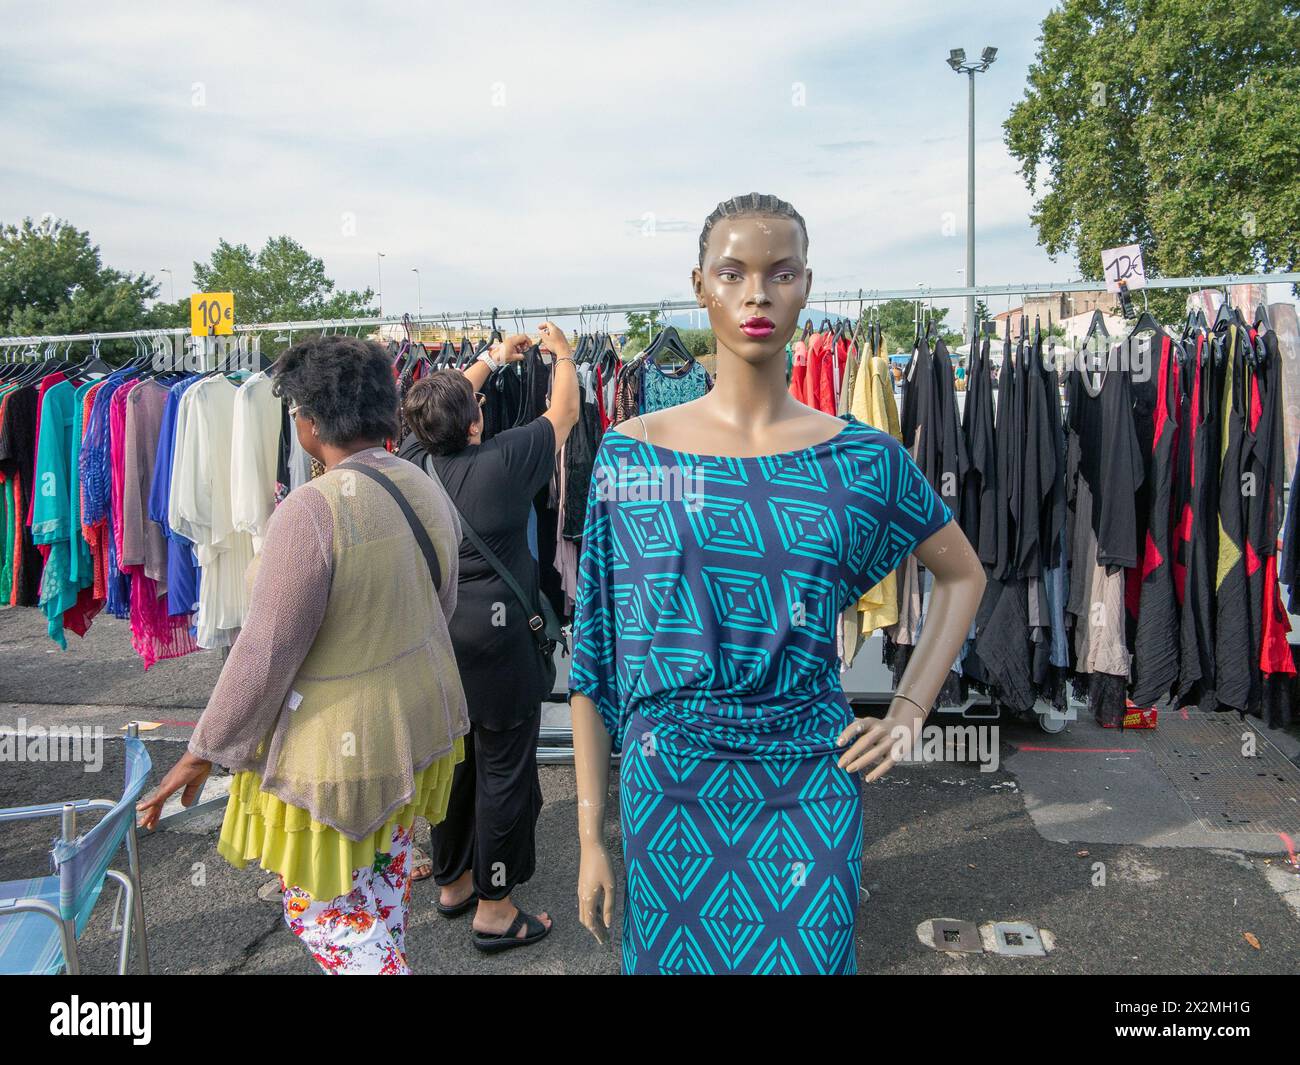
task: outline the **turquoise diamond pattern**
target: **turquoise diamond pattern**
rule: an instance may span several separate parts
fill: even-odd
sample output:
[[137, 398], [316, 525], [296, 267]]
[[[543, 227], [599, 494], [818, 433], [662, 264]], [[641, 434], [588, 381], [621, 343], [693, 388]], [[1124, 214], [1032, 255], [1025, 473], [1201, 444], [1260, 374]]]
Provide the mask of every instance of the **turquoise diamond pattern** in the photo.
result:
[[775, 634], [777, 630], [774, 606], [768, 580], [762, 573], [728, 568], [704, 567], [701, 573], [718, 624], [737, 629]]
[[707, 843], [687, 811], [679, 806], [670, 810], [647, 847], [649, 857], [676, 900], [687, 900], [713, 861]]
[[674, 573], [648, 574], [644, 579], [648, 603], [654, 615], [654, 629], [693, 635], [703, 635], [703, 624], [687, 583], [681, 574]]
[[748, 856], [748, 866], [774, 909], [784, 910], [800, 893], [809, 881], [817, 864], [812, 850], [801, 836], [791, 815], [781, 811], [770, 818]]
[[689, 506], [683, 507], [699, 549], [705, 551], [761, 558], [765, 549], [753, 509], [747, 501], [718, 495], [696, 494], [691, 497]]
[[763, 806], [766, 799], [748, 770], [742, 762], [723, 761], [699, 791], [700, 804], [725, 842], [730, 845], [736, 844]]
[[634, 860], [628, 864], [628, 911], [632, 917], [635, 944], [639, 950], [651, 949], [668, 919], [669, 911], [648, 877], [639, 861]]
[[629, 541], [629, 551], [643, 558], [667, 557], [671, 558], [681, 556], [681, 542], [675, 523], [673, 505], [668, 502], [655, 502], [625, 503], [618, 513]]
[[846, 966], [853, 967], [853, 938], [856, 910], [856, 902], [838, 878], [829, 878], [824, 882], [806, 911], [802, 914], [797, 925], [800, 937], [817, 966], [817, 972], [829, 975], [846, 971]]
[[800, 794], [801, 806], [827, 846], [833, 848], [839, 847], [848, 831], [852, 830], [853, 820], [859, 807], [860, 794], [856, 786], [856, 778], [839, 768], [834, 756], [824, 756], [818, 762]]
[[679, 926], [659, 959], [658, 970], [661, 974], [712, 975], [714, 970], [701, 946], [687, 926]]
[[789, 553], [837, 566], [841, 564], [841, 538], [837, 518], [829, 506], [805, 500], [776, 498], [768, 500], [768, 506], [784, 547]]
[[727, 969], [737, 969], [761, 933], [764, 925], [762, 915], [744, 884], [735, 872], [727, 872], [719, 879], [700, 912], [700, 921]]
[[813, 575], [787, 570], [782, 573], [783, 588], [793, 631], [800, 635], [812, 640], [831, 643], [835, 641], [838, 612], [834, 585], [829, 581]]

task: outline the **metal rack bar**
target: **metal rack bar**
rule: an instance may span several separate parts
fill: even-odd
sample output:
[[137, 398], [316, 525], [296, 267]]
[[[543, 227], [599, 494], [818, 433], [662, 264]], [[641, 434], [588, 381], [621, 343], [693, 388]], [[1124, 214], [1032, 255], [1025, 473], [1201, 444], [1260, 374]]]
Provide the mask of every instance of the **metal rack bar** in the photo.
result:
[[[494, 312], [505, 322], [513, 318], [553, 318], [591, 315], [660, 312], [698, 309], [695, 299], [589, 304], [573, 306], [480, 309], [471, 311], [425, 312], [416, 316], [392, 316], [340, 319], [320, 319], [285, 322], [237, 324], [234, 328], [235, 334], [322, 329], [346, 329], [411, 324], [453, 326], [462, 321], [489, 319]], [[988, 296], [1008, 296], [1095, 291], [1104, 286], [1102, 281], [1047, 282], [959, 287], [929, 287], [921, 285], [908, 289], [866, 289], [830, 291], [809, 295], [809, 305], [839, 303], [878, 302], [891, 299], [924, 300]], [[1300, 271], [1269, 274], [1228, 274], [1193, 277], [1147, 278], [1147, 289], [1210, 288], [1248, 284], [1300, 284]], [[188, 327], [0, 338], [0, 348], [25, 347], [64, 343], [190, 335]]]

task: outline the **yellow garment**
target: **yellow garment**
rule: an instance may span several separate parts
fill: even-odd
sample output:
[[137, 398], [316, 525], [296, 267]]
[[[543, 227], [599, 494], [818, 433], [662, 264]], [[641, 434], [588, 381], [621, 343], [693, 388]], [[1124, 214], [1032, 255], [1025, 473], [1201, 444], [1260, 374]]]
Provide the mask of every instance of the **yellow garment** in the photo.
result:
[[[855, 417], [901, 441], [901, 425], [894, 393], [889, 361], [882, 353], [884, 343], [869, 359], [869, 368], [863, 365], [854, 381], [852, 412]], [[872, 588], [868, 590], [850, 610], [859, 612], [859, 630], [864, 640], [876, 630], [895, 624], [898, 619], [897, 581], [895, 573], [890, 573]]]
[[392, 814], [382, 827], [357, 842], [350, 840], [335, 829], [312, 820], [308, 811], [288, 804], [261, 789], [261, 777], [256, 771], [244, 771], [234, 775], [217, 847], [218, 852], [239, 870], [249, 861], [258, 860], [262, 869], [280, 874], [287, 885], [297, 886], [317, 900], [334, 898], [351, 890], [354, 871], [372, 864], [376, 853], [387, 852], [395, 823], [408, 829], [418, 814], [433, 824], [441, 822], [446, 814], [454, 767], [464, 759], [464, 740], [458, 736], [451, 750], [414, 775], [414, 798]]
[[[1224, 388], [1219, 415], [1222, 430], [1219, 460], [1221, 469], [1229, 444], [1228, 427], [1234, 404], [1233, 387], [1234, 361], [1237, 356], [1237, 328], [1235, 324], [1229, 326], [1229, 341], [1227, 345], [1226, 366], [1224, 373]], [[1220, 516], [1218, 523], [1219, 545], [1215, 584], [1216, 590], [1220, 587], [1232, 569], [1241, 559], [1243, 554], [1225, 530]]]

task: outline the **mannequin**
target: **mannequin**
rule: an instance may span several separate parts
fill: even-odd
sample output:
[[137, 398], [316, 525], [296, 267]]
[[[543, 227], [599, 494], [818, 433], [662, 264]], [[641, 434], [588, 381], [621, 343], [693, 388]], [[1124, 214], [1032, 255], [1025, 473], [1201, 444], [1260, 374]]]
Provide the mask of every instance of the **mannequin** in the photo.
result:
[[[956, 522], [896, 441], [847, 415], [836, 417], [805, 406], [788, 392], [784, 352], [811, 289], [806, 227], [792, 206], [753, 193], [721, 204], [705, 225], [692, 282], [697, 304], [707, 309], [718, 346], [716, 386], [700, 399], [628, 420], [606, 432], [596, 462], [680, 463], [704, 474], [696, 504], [714, 502], [720, 519], [691, 520], [684, 502], [597, 504], [594, 478], [575, 615], [571, 695], [581, 852], [578, 888], [580, 920], [605, 943], [614, 913], [614, 871], [604, 835], [610, 752], [621, 742], [624, 849], [632, 882], [624, 923], [624, 972], [851, 972], [861, 853], [862, 789], [891, 769], [901, 734], [909, 748], [968, 633], [985, 585], [984, 569]], [[933, 596], [924, 629], [883, 721], [855, 719], [839, 683], [833, 628], [805, 620], [801, 602], [782, 602], [790, 588], [827, 590], [823, 604], [810, 592], [811, 614], [829, 620], [910, 551], [934, 575]], [[646, 523], [660, 531], [643, 552], [609, 540]], [[765, 611], [745, 607], [757, 585], [767, 589]], [[891, 529], [854, 555], [864, 529]], [[882, 483], [903, 494], [873, 503]]]

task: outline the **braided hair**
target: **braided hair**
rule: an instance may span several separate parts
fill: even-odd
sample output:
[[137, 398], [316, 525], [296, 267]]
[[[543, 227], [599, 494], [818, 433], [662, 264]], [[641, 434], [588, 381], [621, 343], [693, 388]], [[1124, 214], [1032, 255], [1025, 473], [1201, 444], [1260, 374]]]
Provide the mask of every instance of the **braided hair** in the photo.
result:
[[772, 195], [753, 192], [721, 202], [707, 218], [699, 239], [699, 262], [702, 267], [709, 236], [716, 222], [725, 218], [757, 217], [784, 218], [792, 220], [797, 223], [803, 233], [806, 254], [808, 242], [808, 233], [805, 221], [791, 204]]

